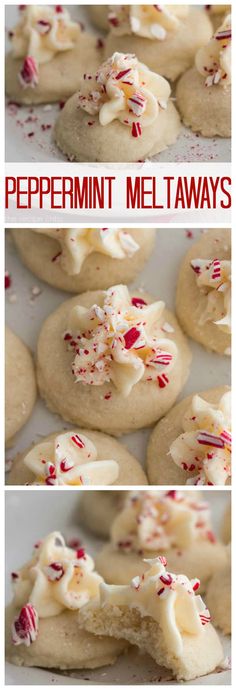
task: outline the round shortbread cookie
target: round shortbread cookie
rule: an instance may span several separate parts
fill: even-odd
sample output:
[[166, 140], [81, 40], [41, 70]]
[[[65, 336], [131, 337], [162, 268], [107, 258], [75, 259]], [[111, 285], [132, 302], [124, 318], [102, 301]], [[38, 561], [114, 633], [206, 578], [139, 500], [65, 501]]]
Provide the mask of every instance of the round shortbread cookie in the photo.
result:
[[10, 445], [15, 435], [28, 420], [33, 409], [36, 399], [36, 383], [34, 366], [31, 354], [29, 350], [19, 337], [12, 332], [7, 326], [6, 328], [5, 361], [6, 372], [5, 377], [5, 435], [7, 445]]

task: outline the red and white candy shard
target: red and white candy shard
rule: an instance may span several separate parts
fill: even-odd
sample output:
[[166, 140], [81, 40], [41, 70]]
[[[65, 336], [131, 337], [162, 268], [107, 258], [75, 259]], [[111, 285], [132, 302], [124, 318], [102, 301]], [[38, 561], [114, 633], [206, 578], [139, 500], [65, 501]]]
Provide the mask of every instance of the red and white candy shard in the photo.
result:
[[142, 298], [131, 298], [127, 288], [121, 284], [108, 289], [101, 298], [101, 304], [93, 305], [89, 310], [79, 306], [72, 309], [69, 316], [68, 329], [64, 337], [67, 348], [75, 353], [72, 369], [76, 381], [88, 385], [103, 385], [111, 381], [124, 397], [128, 396], [134, 385], [140, 380], [153, 381], [161, 388], [169, 384], [169, 374], [174, 366], [178, 353], [177, 346], [173, 339], [163, 336], [162, 326], [164, 307], [164, 303], [159, 301], [151, 304], [146, 304]]
[[139, 63], [135, 55], [115, 52], [107, 61], [102, 64], [95, 75], [84, 75], [84, 80], [78, 96], [79, 106], [88, 113], [92, 115], [98, 115], [100, 125], [105, 126], [117, 119], [123, 124], [131, 128], [131, 135], [136, 138], [140, 137], [144, 128], [152, 125], [158, 117], [160, 101], [166, 107], [170, 94], [170, 88], [168, 82], [162, 77], [152, 72], [144, 65]]
[[24, 59], [23, 65], [20, 71], [18, 76], [20, 83], [23, 88], [27, 88], [29, 87], [34, 88], [37, 86], [39, 78], [37, 64], [35, 60], [32, 56], [29, 56]]
[[38, 631], [38, 615], [36, 610], [31, 603], [27, 603], [21, 610], [19, 616], [14, 619], [11, 630], [12, 634], [12, 641], [14, 645], [18, 645], [23, 644], [28, 647], [37, 639]]
[[218, 404], [212, 404], [207, 402], [198, 395], [193, 397], [190, 408], [184, 416], [182, 423], [183, 429], [183, 433], [170, 445], [170, 454], [175, 463], [190, 476], [185, 482], [189, 484], [215, 484], [220, 485], [225, 484], [231, 475], [231, 395], [229, 391], [221, 397]]
[[47, 577], [50, 582], [55, 582], [60, 580], [63, 576], [65, 572], [62, 563], [58, 562], [54, 562], [52, 563], [51, 563], [47, 566], [45, 566], [44, 571]]

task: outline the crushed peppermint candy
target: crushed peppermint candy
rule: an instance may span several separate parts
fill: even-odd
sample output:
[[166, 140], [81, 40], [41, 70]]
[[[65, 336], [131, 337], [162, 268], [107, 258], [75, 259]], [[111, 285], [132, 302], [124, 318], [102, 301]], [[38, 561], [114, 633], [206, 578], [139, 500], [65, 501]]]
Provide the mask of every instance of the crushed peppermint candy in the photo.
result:
[[12, 641], [13, 645], [17, 646], [23, 644], [28, 647], [37, 639], [38, 633], [38, 615], [36, 610], [31, 603], [27, 603], [21, 610], [19, 616], [14, 619], [11, 630], [12, 634]]

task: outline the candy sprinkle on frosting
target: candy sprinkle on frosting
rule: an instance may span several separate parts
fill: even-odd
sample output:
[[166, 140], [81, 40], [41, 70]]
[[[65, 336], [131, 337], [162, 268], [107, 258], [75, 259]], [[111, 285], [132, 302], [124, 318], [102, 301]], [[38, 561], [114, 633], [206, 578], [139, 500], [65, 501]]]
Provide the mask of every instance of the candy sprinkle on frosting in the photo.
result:
[[37, 85], [39, 77], [38, 70], [39, 65], [48, 62], [53, 59], [58, 52], [65, 51], [72, 49], [79, 37], [80, 30], [78, 23], [71, 21], [69, 12], [61, 7], [60, 13], [56, 7], [43, 5], [24, 5], [19, 7], [20, 11], [20, 18], [10, 37], [12, 45], [12, 54], [13, 58], [22, 58], [24, 61], [18, 77], [23, 88], [29, 87], [33, 88]]
[[141, 137], [143, 128], [153, 125], [161, 108], [166, 108], [170, 93], [169, 83], [162, 77], [151, 71], [143, 64], [138, 61], [135, 55], [115, 52], [107, 61], [103, 63], [94, 75], [85, 74], [79, 94], [79, 106], [89, 114], [93, 116], [98, 115], [100, 125], [105, 126], [117, 119], [123, 124], [131, 128], [131, 135], [135, 138]]
[[88, 385], [100, 386], [111, 381], [120, 393], [127, 397], [135, 384], [142, 380], [155, 382], [161, 388], [166, 386], [169, 382], [169, 376], [178, 356], [178, 350], [174, 341], [167, 337], [163, 337], [162, 324], [163, 319], [164, 303], [160, 301], [147, 305], [142, 299], [133, 301], [127, 288], [122, 285], [117, 285], [102, 293], [99, 302], [87, 309], [78, 305], [71, 310], [68, 323], [68, 330], [63, 336], [68, 349], [74, 353], [72, 371], [76, 381]]
[[170, 454], [175, 464], [185, 471], [187, 477], [186, 484], [205, 485], [224, 485], [231, 476], [231, 393], [227, 392], [221, 398], [217, 404], [208, 403], [198, 395], [193, 396], [191, 404], [184, 416], [182, 422], [183, 431], [174, 442], [170, 445]]
[[91, 254], [95, 252], [119, 260], [132, 257], [139, 249], [139, 245], [132, 235], [124, 229], [120, 228], [114, 228], [106, 227], [100, 228], [63, 229], [61, 228], [51, 229], [47, 229], [37, 228], [30, 231], [48, 236], [58, 241], [62, 250], [52, 257], [52, 262], [60, 261], [61, 266], [64, 271], [70, 275], [79, 274], [86, 258]]
[[125, 607], [138, 610], [142, 618], [150, 617], [160, 625], [169, 651], [179, 658], [184, 652], [183, 635], [198, 636], [202, 634], [204, 626], [210, 623], [211, 617], [200, 595], [195, 593], [201, 582], [196, 579], [190, 580], [184, 575], [177, 575], [166, 571], [166, 560], [159, 556], [153, 559], [143, 559], [148, 564], [148, 568], [141, 577], [134, 577], [129, 585], [109, 585], [103, 582], [100, 587], [100, 602], [102, 607], [108, 605]]
[[207, 503], [194, 500], [179, 491], [173, 490], [166, 492], [153, 490], [149, 491], [131, 492], [127, 499], [124, 507], [114, 520], [111, 529], [111, 540], [115, 548], [122, 551], [142, 553], [164, 551], [170, 548], [188, 548], [196, 539], [211, 541], [209, 534], [212, 533], [210, 519], [209, 507]]
[[31, 560], [17, 572], [18, 576], [13, 582], [14, 599], [12, 604], [21, 611], [12, 622], [12, 641], [14, 645], [24, 644], [29, 647], [37, 638], [40, 619], [55, 616], [65, 610], [78, 610], [92, 599], [98, 596], [99, 588], [102, 579], [94, 570], [94, 564], [92, 558], [81, 549], [82, 554], [67, 546], [60, 532], [53, 532], [43, 539], [35, 550]]
[[119, 466], [117, 462], [111, 459], [103, 460], [98, 460], [97, 455], [97, 450], [93, 443], [86, 436], [76, 433], [70, 432], [66, 432], [56, 436], [55, 439], [35, 445], [29, 452], [24, 459], [24, 463], [28, 468], [36, 477], [34, 484], [44, 484], [48, 486], [62, 485], [77, 486], [88, 484], [94, 485], [98, 484], [103, 485], [109, 485], [114, 483], [117, 479], [119, 475]]
[[179, 29], [181, 20], [187, 17], [189, 10], [188, 5], [152, 5], [131, 5], [127, 6], [121, 5], [117, 5], [112, 8], [108, 15], [108, 20], [112, 28], [113, 33], [117, 35], [125, 35], [130, 33], [153, 40], [165, 41], [169, 33], [175, 32]]
[[223, 331], [230, 334], [231, 332], [231, 261], [214, 259], [213, 260], [195, 259], [191, 261], [191, 267], [195, 273], [197, 285], [201, 291], [206, 297], [206, 307], [201, 316], [199, 322], [201, 326], [205, 323], [211, 321]]
[[231, 16], [229, 13], [225, 18], [221, 26], [213, 36], [207, 45], [200, 48], [196, 55], [195, 62], [197, 70], [205, 77], [205, 87], [211, 87], [218, 84], [223, 87], [231, 84]]

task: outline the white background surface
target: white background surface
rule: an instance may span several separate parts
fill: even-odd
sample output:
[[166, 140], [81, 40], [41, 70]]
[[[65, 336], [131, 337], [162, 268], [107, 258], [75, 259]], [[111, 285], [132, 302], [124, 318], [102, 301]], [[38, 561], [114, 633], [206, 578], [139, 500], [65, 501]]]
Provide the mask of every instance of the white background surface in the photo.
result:
[[[18, 568], [30, 557], [34, 543], [51, 531], [56, 530], [62, 531], [64, 536], [69, 539], [77, 536], [92, 555], [101, 547], [99, 540], [94, 539], [79, 527], [77, 514], [79, 498], [75, 491], [48, 491], [24, 489], [20, 491], [8, 490], [6, 494], [6, 534], [7, 554], [6, 563], [7, 601], [11, 599], [10, 573]], [[50, 685], [71, 684], [135, 684], [144, 683], [159, 684], [161, 679], [163, 683], [167, 682], [171, 675], [161, 669], [147, 656], [142, 657], [133, 651], [126, 656], [121, 657], [113, 667], [105, 667], [99, 670], [74, 672], [68, 676], [37, 669], [18, 668], [7, 663], [6, 672], [6, 684], [21, 684], [25, 685], [46, 684]], [[229, 492], [223, 491], [212, 491], [206, 490], [204, 493], [212, 508], [213, 525], [215, 530], [219, 529], [223, 515], [229, 496]], [[218, 673], [214, 673], [202, 679], [191, 682], [190, 685], [226, 685], [230, 683], [230, 671], [222, 671]], [[230, 654], [230, 639], [221, 635], [226, 655]]]
[[[52, 162], [66, 160], [54, 144], [51, 129], [42, 132], [42, 125], [53, 124], [59, 112], [59, 107], [56, 103], [50, 110], [45, 110], [45, 106], [38, 106], [33, 108], [33, 113], [31, 107], [12, 108], [6, 107], [6, 161]], [[230, 139], [215, 138], [211, 139], [204, 138], [193, 133], [183, 126], [176, 144], [152, 159], [156, 161], [171, 162], [190, 162], [195, 161], [202, 162], [206, 161], [225, 162], [230, 160], [231, 143]], [[86, 29], [100, 35], [89, 22], [86, 7], [77, 5], [67, 5], [72, 17], [83, 22]], [[6, 30], [12, 29], [18, 20], [18, 12], [17, 5], [7, 5], [6, 10]], [[36, 121], [24, 122], [30, 116]], [[28, 137], [29, 132], [34, 132], [33, 137]], [[11, 47], [7, 40], [7, 50]], [[174, 89], [171, 94], [174, 96]]]
[[[38, 335], [45, 318], [64, 300], [70, 298], [70, 293], [61, 292], [40, 281], [35, 277], [22, 265], [10, 236], [10, 231], [6, 230], [6, 268], [10, 273], [12, 281], [12, 287], [6, 291], [6, 319], [8, 324], [26, 343], [35, 352]], [[167, 228], [157, 229], [155, 249], [149, 261], [135, 283], [136, 286], [141, 287], [152, 294], [154, 298], [164, 300], [169, 309], [174, 309], [175, 301], [175, 289], [180, 263], [185, 253], [198, 238], [202, 230], [194, 229], [192, 238], [187, 237], [187, 230], [180, 228]], [[193, 341], [189, 341], [193, 356], [190, 374], [189, 378], [179, 398], [185, 397], [189, 394], [220, 385], [230, 384], [230, 358], [209, 352]], [[14, 448], [7, 452], [8, 459], [13, 457], [17, 451], [25, 449], [34, 441], [39, 441], [42, 436], [69, 426], [56, 415], [50, 412], [39, 398], [30, 419], [17, 437], [17, 442]], [[121, 440], [138, 459], [144, 464], [146, 444], [151, 430], [142, 430], [135, 433], [124, 436]], [[32, 289], [35, 285], [41, 289], [40, 295], [33, 300], [32, 295]], [[18, 228], [18, 232], [24, 232], [23, 229]], [[11, 304], [12, 295], [15, 302]]]

